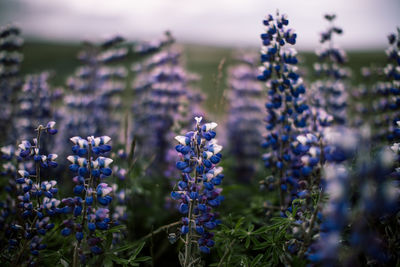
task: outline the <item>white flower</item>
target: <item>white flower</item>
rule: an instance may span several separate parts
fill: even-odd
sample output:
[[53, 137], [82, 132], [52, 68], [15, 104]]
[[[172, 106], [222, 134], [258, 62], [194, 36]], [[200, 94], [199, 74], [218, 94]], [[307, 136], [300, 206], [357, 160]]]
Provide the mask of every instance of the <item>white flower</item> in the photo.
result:
[[198, 125], [199, 123], [200, 125], [201, 120], [202, 122], [202, 117], [201, 116], [199, 117], [195, 117], [195, 119]]
[[184, 136], [176, 136], [175, 139], [176, 140], [181, 144], [184, 145], [186, 145], [186, 137]]
[[105, 144], [106, 144], [112, 139], [108, 136], [102, 136], [104, 143]]
[[212, 130], [218, 126], [218, 124], [214, 122], [210, 122], [212, 123], [208, 123], [204, 124], [203, 129], [205, 129], [205, 131], [207, 131]]
[[214, 144], [213, 147], [213, 153], [215, 154], [219, 153], [222, 149], [223, 147], [220, 145]]
[[305, 136], [301, 135], [299, 135], [298, 137], [297, 135], [297, 139], [296, 137], [297, 141], [299, 141], [302, 145], [306, 145], [307, 141], [307, 138]]
[[73, 164], [75, 164], [75, 157], [71, 155], [67, 157], [67, 160], [71, 162]]
[[70, 140], [71, 141], [75, 144], [79, 143], [78, 142], [81, 138], [78, 136], [73, 136], [75, 137], [71, 137]]

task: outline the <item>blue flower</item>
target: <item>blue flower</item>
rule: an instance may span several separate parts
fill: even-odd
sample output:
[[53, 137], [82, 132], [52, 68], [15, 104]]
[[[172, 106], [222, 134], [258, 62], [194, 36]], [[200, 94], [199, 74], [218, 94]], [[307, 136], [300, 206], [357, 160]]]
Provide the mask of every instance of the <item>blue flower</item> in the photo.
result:
[[[221, 154], [222, 146], [218, 145], [215, 139], [216, 134], [213, 130], [217, 127], [217, 123], [207, 123], [200, 126], [201, 118], [196, 117], [196, 126], [194, 131], [188, 133], [184, 136], [177, 136], [175, 138], [181, 146], [178, 145], [176, 150], [180, 153], [180, 161], [177, 162], [176, 166], [182, 173], [182, 180], [178, 182], [178, 187], [179, 191], [172, 191], [171, 196], [180, 202], [179, 211], [185, 215], [181, 229], [181, 233], [186, 235], [189, 243], [193, 239], [192, 232], [196, 231], [202, 238], [211, 239], [212, 235], [209, 231], [215, 228], [220, 223], [217, 219], [218, 213], [212, 212], [212, 208], [217, 207], [224, 198], [220, 195], [222, 190], [214, 186], [220, 184], [223, 178], [222, 171], [222, 167], [215, 166], [221, 160], [207, 160], [213, 158], [221, 159]], [[210, 241], [207, 246], [200, 250], [205, 253], [209, 253], [209, 248], [214, 243]], [[181, 153], [183, 146], [191, 148], [189, 150], [185, 150]], [[190, 157], [185, 156], [190, 154]]]

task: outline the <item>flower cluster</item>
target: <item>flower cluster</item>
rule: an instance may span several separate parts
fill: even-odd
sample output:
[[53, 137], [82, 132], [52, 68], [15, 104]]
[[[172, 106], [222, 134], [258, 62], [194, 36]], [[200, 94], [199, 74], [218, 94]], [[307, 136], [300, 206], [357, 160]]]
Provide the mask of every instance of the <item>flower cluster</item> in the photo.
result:
[[[57, 154], [44, 154], [41, 144], [41, 138], [43, 133], [47, 133], [53, 135], [57, 133], [57, 129], [55, 129], [55, 122], [51, 121], [45, 126], [39, 125], [36, 130], [38, 136], [31, 142], [26, 140], [22, 141], [17, 150], [14, 150], [9, 146], [2, 149], [3, 159], [11, 160], [15, 154], [18, 165], [6, 164], [5, 173], [14, 178], [6, 188], [9, 195], [5, 203], [1, 208], [1, 227], [5, 234], [5, 237], [9, 240], [8, 244], [1, 245], [7, 247], [10, 253], [17, 257], [18, 264], [29, 262], [29, 264], [34, 265], [36, 261], [35, 256], [39, 256], [39, 251], [46, 248], [46, 244], [43, 243], [43, 236], [54, 227], [54, 223], [51, 218], [60, 212], [59, 206], [60, 202], [56, 197], [58, 191], [56, 180], [42, 181], [42, 169], [58, 167], [55, 161]], [[30, 255], [26, 255], [24, 248], [29, 245]]]
[[[128, 162], [127, 157], [127, 153], [123, 149], [119, 149], [116, 154], [112, 154], [112, 158], [118, 159], [119, 160], [113, 163], [113, 184], [111, 185], [113, 194], [115, 199], [110, 207], [111, 217], [115, 225], [127, 223], [128, 215], [129, 212], [128, 207], [128, 201], [131, 194], [129, 175], [129, 166], [126, 166]], [[113, 235], [113, 244], [121, 242], [126, 236], [126, 232], [114, 232]]]
[[22, 91], [17, 99], [18, 103], [18, 111], [15, 112], [16, 117], [15, 122], [15, 126], [18, 138], [22, 139], [26, 139], [31, 131], [42, 121], [47, 121], [53, 117], [52, 110], [53, 95], [48, 83], [48, 80], [50, 75], [47, 71], [36, 75], [29, 75], [25, 78], [25, 82], [22, 88]]
[[20, 31], [17, 27], [10, 25], [0, 28], [0, 100], [1, 104], [0, 111], [0, 130], [5, 138], [5, 139], [9, 138], [10, 130], [12, 130], [10, 126], [13, 110], [13, 101], [22, 84], [22, 81], [19, 76], [20, 67], [23, 57], [20, 51], [23, 44], [23, 40], [20, 36]]
[[340, 35], [344, 32], [342, 29], [334, 25], [335, 15], [325, 15], [324, 18], [331, 24], [325, 32], [321, 33], [321, 37], [320, 41], [322, 45], [316, 52], [319, 62], [314, 64], [314, 70], [316, 75], [321, 79], [311, 85], [311, 89], [313, 97], [313, 105], [317, 107], [322, 107], [327, 113], [332, 115], [335, 123], [342, 124], [346, 122], [347, 113], [346, 109], [347, 103], [347, 86], [343, 81], [343, 79], [348, 78], [350, 74], [348, 70], [342, 66], [347, 62], [347, 57], [345, 51], [336, 46], [333, 42], [333, 38], [335, 34]]
[[395, 139], [399, 137], [399, 133], [396, 122], [400, 119], [399, 109], [400, 103], [398, 97], [400, 93], [400, 31], [395, 34], [393, 33], [388, 36], [389, 48], [385, 51], [389, 62], [382, 71], [385, 76], [383, 81], [377, 83], [373, 90], [372, 95], [373, 99], [371, 112], [373, 115], [372, 122], [377, 130], [375, 134], [377, 138], [385, 138], [389, 140]]
[[98, 135], [102, 134], [106, 134], [117, 140], [120, 125], [117, 111], [121, 108], [122, 102], [118, 94], [125, 89], [125, 80], [127, 76], [127, 71], [124, 67], [117, 64], [127, 56], [128, 49], [122, 46], [124, 39], [119, 36], [115, 36], [106, 40], [99, 44], [95, 44], [86, 42], [84, 48], [78, 55], [79, 60], [84, 64], [77, 69], [74, 75], [68, 78], [67, 83], [68, 90], [63, 99], [64, 104], [63, 109], [65, 109], [63, 113], [68, 115], [63, 118], [62, 130], [60, 129], [64, 134], [63, 139], [60, 143], [64, 143], [70, 136], [77, 135], [86, 136], [90, 134]]
[[262, 92], [262, 86], [257, 81], [257, 70], [253, 61], [248, 61], [241, 60], [241, 63], [229, 70], [229, 85], [231, 89], [228, 96], [229, 102], [229, 114], [227, 127], [228, 129], [228, 135], [230, 154], [234, 156], [237, 163], [235, 166], [235, 171], [237, 178], [243, 182], [249, 182], [256, 171], [256, 164], [257, 160], [260, 156], [260, 145], [262, 141], [262, 128], [261, 124], [262, 118], [263, 106], [260, 100]]
[[[173, 128], [179, 122], [181, 123], [187, 121], [189, 116], [196, 115], [202, 111], [196, 107], [203, 99], [200, 94], [190, 88], [190, 83], [198, 78], [197, 76], [190, 74], [181, 66], [180, 59], [181, 51], [173, 46], [173, 40], [171, 35], [167, 33], [166, 38], [170, 39], [159, 52], [155, 53], [143, 62], [132, 66], [132, 70], [138, 74], [133, 84], [135, 99], [132, 109], [134, 115], [133, 134], [138, 141], [138, 150], [146, 159], [155, 156], [154, 163], [158, 165], [160, 170], [164, 169], [165, 161], [165, 156], [170, 147], [168, 141], [173, 133]], [[186, 109], [183, 103], [190, 103], [191, 106], [186, 105]]]
[[[214, 246], [213, 235], [210, 231], [216, 227], [221, 222], [217, 219], [219, 214], [211, 210], [219, 206], [223, 198], [220, 194], [222, 189], [217, 187], [222, 181], [224, 177], [222, 173], [222, 167], [216, 167], [221, 159], [221, 154], [222, 146], [218, 145], [215, 138], [216, 134], [214, 130], [217, 124], [212, 122], [201, 125], [202, 117], [196, 117], [196, 126], [194, 131], [189, 132], [183, 136], [176, 136], [175, 138], [179, 144], [175, 147], [180, 156], [181, 160], [176, 163], [176, 167], [181, 171], [181, 179], [177, 185], [177, 189], [171, 193], [172, 198], [179, 201], [179, 210], [184, 216], [182, 220], [181, 234], [185, 236], [185, 250], [189, 255], [193, 245], [194, 235], [197, 233], [200, 237], [196, 240], [201, 252], [206, 253], [210, 253], [210, 248]], [[186, 257], [185, 262], [190, 260]]]
[[150, 54], [158, 51], [165, 46], [167, 46], [174, 42], [174, 40], [170, 32], [166, 31], [163, 36], [162, 36], [158, 39], [137, 43], [133, 48], [134, 52], [139, 54], [144, 55]]
[[[344, 236], [348, 236], [349, 246], [353, 249], [340, 261], [346, 263], [352, 262], [361, 255], [365, 256], [369, 262], [380, 263], [387, 265], [393, 264], [398, 256], [398, 251], [393, 249], [393, 238], [391, 232], [396, 220], [396, 214], [399, 210], [399, 201], [400, 191], [396, 171], [392, 172], [395, 161], [394, 155], [387, 149], [381, 150], [372, 159], [369, 152], [371, 148], [370, 129], [362, 128], [362, 135], [348, 139], [351, 135], [348, 130], [338, 129], [330, 134], [330, 147], [327, 151], [327, 159], [330, 163], [325, 167], [326, 186], [325, 193], [330, 197], [322, 211], [322, 220], [319, 239], [309, 250], [308, 257], [312, 262], [317, 262], [326, 265], [335, 265], [339, 264], [337, 256], [344, 245], [339, 242]], [[397, 143], [390, 148], [397, 153], [399, 152]], [[353, 163], [348, 160], [353, 158]]]
[[97, 137], [90, 136], [85, 139], [76, 136], [69, 139], [73, 144], [72, 150], [74, 154], [67, 157], [70, 164], [69, 168], [75, 175], [73, 181], [75, 184], [74, 193], [77, 197], [62, 199], [64, 205], [65, 213], [73, 213], [73, 218], [66, 219], [63, 223], [64, 227], [60, 233], [64, 236], [68, 236], [74, 232], [77, 242], [74, 253], [74, 259], [80, 258], [84, 262], [86, 257], [82, 243], [84, 240], [89, 247], [92, 254], [99, 254], [103, 252], [101, 245], [102, 239], [95, 235], [95, 230], [108, 230], [113, 223], [110, 216], [108, 207], [112, 200], [112, 195], [113, 189], [108, 184], [102, 181], [112, 174], [112, 169], [109, 167], [113, 160], [105, 156], [111, 149], [109, 143], [111, 138], [107, 136]]
[[[373, 105], [377, 98], [383, 97], [379, 95], [374, 95], [375, 90], [376, 82], [382, 79], [383, 72], [382, 68], [376, 65], [372, 64], [370, 65], [361, 67], [359, 75], [362, 77], [362, 83], [354, 86], [350, 92], [351, 98], [351, 105], [348, 106], [349, 114], [352, 114], [351, 118], [351, 125], [354, 127], [361, 127], [362, 125], [374, 123], [372, 121], [375, 115], [373, 111], [374, 110]], [[378, 120], [375, 122], [377, 127], [374, 132], [377, 132], [372, 136], [375, 138], [380, 139], [379, 134], [383, 129], [380, 123], [384, 123], [381, 119], [379, 123]]]
[[[261, 74], [257, 77], [262, 81], [266, 81], [266, 85], [268, 90], [268, 98], [266, 106], [268, 114], [265, 119], [267, 132], [265, 140], [262, 144], [264, 148], [269, 148], [270, 152], [263, 155], [264, 166], [272, 169], [272, 177], [266, 181], [269, 184], [278, 185], [280, 192], [280, 204], [282, 209], [286, 208], [287, 201], [285, 195], [293, 175], [299, 175], [296, 169], [291, 170], [297, 160], [297, 155], [292, 152], [292, 142], [296, 141], [296, 136], [301, 133], [307, 130], [308, 107], [302, 95], [305, 93], [305, 88], [301, 77], [296, 73], [297, 69], [296, 65], [298, 61], [296, 57], [296, 51], [292, 48], [287, 48], [286, 44], [294, 44], [297, 36], [292, 29], [287, 29], [288, 21], [287, 16], [278, 14], [275, 19], [272, 15], [268, 15], [264, 21], [265, 28], [266, 33], [262, 33], [263, 46], [261, 50], [261, 60], [263, 64], [260, 68]], [[268, 185], [269, 189], [274, 186]]]

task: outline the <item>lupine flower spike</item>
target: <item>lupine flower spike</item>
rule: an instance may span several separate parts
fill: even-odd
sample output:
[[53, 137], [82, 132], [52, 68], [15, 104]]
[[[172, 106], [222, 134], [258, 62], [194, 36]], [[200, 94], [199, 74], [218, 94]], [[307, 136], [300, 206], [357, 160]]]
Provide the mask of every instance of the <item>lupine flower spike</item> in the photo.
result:
[[[190, 131], [185, 136], [176, 136], [175, 139], [178, 143], [175, 150], [179, 153], [180, 159], [176, 164], [177, 169], [181, 171], [181, 180], [178, 182], [177, 187], [171, 194], [172, 198], [179, 201], [179, 210], [184, 216], [182, 220], [181, 235], [185, 237], [184, 258], [181, 262], [182, 266], [189, 266], [189, 263], [195, 260], [196, 250], [196, 246], [202, 253], [209, 253], [214, 244], [212, 230], [219, 225], [218, 214], [212, 210], [219, 206], [224, 197], [220, 196], [222, 189], [217, 187], [223, 181], [222, 167], [217, 166], [221, 159], [221, 154], [222, 146], [218, 145], [216, 138], [216, 133], [214, 130], [217, 126], [215, 122], [201, 124], [202, 117], [195, 117], [196, 125], [194, 131]], [[197, 244], [195, 247], [193, 241], [197, 240]]]
[[[68, 236], [74, 234], [77, 241], [74, 250], [74, 267], [80, 261], [84, 263], [86, 258], [89, 254], [96, 255], [103, 253], [101, 242], [103, 241], [95, 234], [96, 230], [107, 230], [113, 225], [108, 208], [112, 200], [112, 195], [113, 189], [104, 180], [112, 174], [111, 164], [113, 160], [105, 156], [111, 149], [109, 143], [111, 138], [107, 136], [96, 137], [90, 136], [84, 139], [76, 135], [70, 139], [73, 144], [72, 150], [74, 154], [67, 157], [68, 161], [72, 164], [68, 167], [76, 176], [72, 177], [75, 184], [74, 191], [76, 197], [63, 199], [64, 211], [66, 214], [72, 213], [73, 217], [68, 219], [63, 222], [64, 227], [60, 233], [64, 236]], [[83, 242], [89, 246], [90, 252], [88, 253], [83, 250]]]
[[[16, 265], [28, 264], [33, 267], [37, 262], [40, 251], [46, 248], [44, 241], [46, 234], [54, 228], [54, 222], [53, 217], [61, 212], [59, 206], [61, 201], [56, 198], [58, 192], [56, 180], [42, 181], [43, 175], [42, 170], [57, 167], [57, 154], [44, 154], [41, 141], [42, 134], [46, 133], [52, 135], [57, 133], [55, 126], [56, 122], [52, 121], [45, 126], [39, 125], [36, 130], [37, 134], [32, 143], [27, 140], [22, 141], [17, 150], [14, 150], [12, 146], [4, 147], [1, 150], [4, 159], [10, 162], [2, 167], [6, 170], [3, 174], [13, 178], [7, 187], [8, 201], [1, 206], [0, 226], [8, 240], [8, 250], [14, 257], [14, 261]], [[26, 255], [26, 248], [29, 247], [29, 255]], [[16, 165], [20, 169], [17, 171]]]

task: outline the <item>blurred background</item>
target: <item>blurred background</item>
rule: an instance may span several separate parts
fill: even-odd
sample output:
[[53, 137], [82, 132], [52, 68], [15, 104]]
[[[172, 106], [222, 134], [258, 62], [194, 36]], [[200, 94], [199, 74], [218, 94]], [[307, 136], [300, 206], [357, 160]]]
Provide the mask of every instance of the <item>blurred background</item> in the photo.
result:
[[261, 21], [266, 14], [275, 12], [276, 8], [289, 15], [290, 25], [298, 34], [296, 47], [301, 53], [304, 66], [310, 67], [315, 60], [314, 51], [319, 45], [319, 33], [327, 27], [322, 15], [335, 12], [338, 16], [337, 24], [344, 29], [344, 34], [334, 42], [349, 52], [349, 66], [355, 70], [355, 82], [359, 81], [358, 68], [372, 62], [379, 64], [385, 57], [383, 51], [387, 43], [386, 37], [389, 32], [395, 30], [395, 25], [400, 25], [400, 0], [333, 0], [310, 0], [306, 1], [288, 0], [272, 0], [268, 1], [256, 0], [221, 0], [217, 1], [157, 0], [142, 1], [120, 0], [115, 1], [81, 0], [56, 1], [48, 0], [29, 1], [25, 0], [1, 0], [0, 5], [0, 25], [14, 23], [21, 27], [25, 39], [23, 73], [38, 72], [52, 68], [57, 74], [52, 81], [55, 86], [65, 85], [66, 76], [73, 71], [77, 64], [76, 55], [81, 41], [88, 40], [95, 41], [114, 34], [120, 34], [129, 41], [148, 40], [159, 37], [165, 30], [171, 30], [178, 43], [183, 44], [187, 68], [201, 75], [200, 88], [211, 95], [204, 104], [206, 109], [217, 115], [224, 112], [220, 105], [223, 94], [221, 90], [215, 90], [218, 67], [222, 59], [226, 66], [230, 63], [232, 52], [238, 48], [247, 48], [257, 52], [261, 44], [259, 36], [263, 29]]
[[305, 1], [289, 0], [240, 0], [198, 1], [176, 0], [156, 0], [142, 1], [120, 0], [115, 1], [79, 0], [60, 1], [44, 0], [29, 1], [25, 0], [2, 0], [0, 6], [1, 13], [0, 20], [2, 24], [9, 22], [18, 22], [24, 30], [24, 34], [30, 38], [57, 41], [77, 42], [89, 38], [98, 38], [107, 33], [112, 34], [119, 33], [129, 38], [135, 39], [152, 38], [166, 29], [170, 29], [180, 42], [234, 47], [239, 46], [259, 46], [259, 41], [256, 37], [261, 31], [260, 21], [267, 13], [274, 12], [276, 8], [289, 15], [291, 23], [299, 34], [298, 43], [298, 49], [305, 50], [314, 50], [318, 41], [318, 33], [323, 30], [322, 15], [328, 12], [338, 14], [338, 21], [344, 26], [346, 35], [337, 42], [345, 49], [379, 49], [385, 46], [387, 30], [399, 23], [400, 0], [354, 0], [350, 1], [342, 0], [309, 0]]

